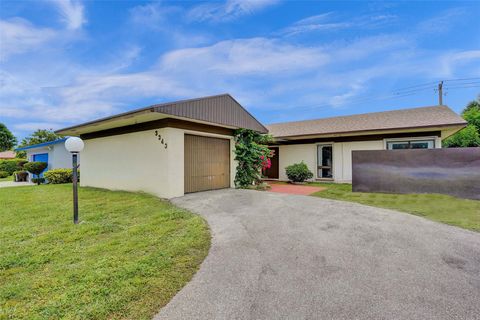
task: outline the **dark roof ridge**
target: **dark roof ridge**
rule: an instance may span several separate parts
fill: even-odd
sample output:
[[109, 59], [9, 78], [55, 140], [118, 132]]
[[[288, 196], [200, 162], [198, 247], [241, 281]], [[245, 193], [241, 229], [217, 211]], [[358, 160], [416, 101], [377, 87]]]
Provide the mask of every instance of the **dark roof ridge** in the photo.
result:
[[372, 112], [367, 112], [356, 114], [344, 115], [327, 117], [321, 118], [309, 119], [293, 121], [279, 122], [266, 124], [267, 127], [270, 126], [288, 124], [301, 123], [313, 121], [333, 119], [342, 118], [347, 118], [366, 115], [382, 114], [386, 113], [404, 111], [409, 111], [421, 109], [436, 108], [442, 108], [442, 107], [452, 111], [448, 106], [449, 105], [435, 105], [431, 106], [427, 106], [408, 108], [397, 109]]

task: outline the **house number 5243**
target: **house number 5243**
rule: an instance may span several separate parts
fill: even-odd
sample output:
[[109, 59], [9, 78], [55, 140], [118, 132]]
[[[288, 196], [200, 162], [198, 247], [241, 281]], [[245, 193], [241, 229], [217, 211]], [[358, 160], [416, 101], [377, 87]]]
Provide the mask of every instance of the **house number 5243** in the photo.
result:
[[163, 146], [164, 144], [164, 148], [167, 149], [168, 145], [167, 143], [161, 135], [161, 134], [158, 133], [158, 130], [155, 130], [155, 135], [161, 143]]

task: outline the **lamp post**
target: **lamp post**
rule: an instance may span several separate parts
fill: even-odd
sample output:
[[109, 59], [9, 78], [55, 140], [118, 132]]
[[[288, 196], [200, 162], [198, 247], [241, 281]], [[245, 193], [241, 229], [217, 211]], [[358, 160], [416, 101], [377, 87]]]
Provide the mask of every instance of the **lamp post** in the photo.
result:
[[77, 184], [78, 180], [78, 171], [77, 173], [78, 165], [78, 153], [83, 150], [84, 146], [84, 142], [80, 138], [76, 137], [69, 137], [65, 142], [65, 148], [72, 154], [73, 174], [73, 200], [74, 222], [76, 224], [78, 224], [78, 188]]

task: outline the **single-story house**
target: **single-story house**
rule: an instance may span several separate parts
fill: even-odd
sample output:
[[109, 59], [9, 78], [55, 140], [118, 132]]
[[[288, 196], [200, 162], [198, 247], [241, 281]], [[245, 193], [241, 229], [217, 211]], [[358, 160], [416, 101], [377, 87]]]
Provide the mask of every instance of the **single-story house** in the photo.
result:
[[233, 131], [238, 128], [246, 128], [262, 133], [270, 132], [277, 140], [271, 147], [275, 152], [271, 169], [265, 173], [272, 179], [286, 180], [285, 167], [303, 160], [315, 174], [315, 178], [342, 182], [351, 180], [351, 151], [393, 148], [440, 148], [442, 139], [465, 127], [465, 121], [446, 106], [411, 109], [335, 118], [276, 124], [265, 127], [228, 94], [154, 105], [105, 118], [58, 130], [58, 134], [82, 137], [86, 145], [81, 154], [82, 160], [82, 186], [88, 186], [131, 191], [143, 191], [167, 198], [181, 196], [185, 193], [234, 187], [235, 169]]
[[144, 191], [164, 198], [181, 197], [184, 193], [233, 187], [236, 169], [233, 152], [234, 148], [233, 133], [235, 129], [246, 128], [262, 133], [267, 133], [267, 129], [237, 102], [234, 98], [227, 94], [155, 105], [147, 107], [59, 130], [56, 132], [63, 135], [80, 136], [86, 145], [81, 153], [82, 163], [81, 185], [131, 191]]
[[314, 174], [314, 180], [321, 180], [337, 182], [352, 182], [352, 150], [381, 150], [394, 149], [441, 148], [443, 140], [466, 126], [466, 121], [446, 106], [433, 106], [416, 108], [319, 119], [272, 124], [267, 126], [269, 132], [275, 139], [276, 143], [270, 147], [275, 151], [271, 168], [264, 173], [269, 179], [287, 180], [285, 168], [292, 164], [304, 161]]
[[15, 159], [16, 155], [17, 154], [13, 151], [2, 151], [4, 152], [0, 152], [0, 160], [6, 160]]
[[65, 142], [67, 137], [52, 141], [29, 146], [18, 148], [17, 147], [16, 151], [26, 151], [26, 156], [28, 161], [33, 161], [46, 162], [48, 165], [44, 171], [61, 168], [72, 168], [72, 157], [70, 153], [66, 150], [65, 146]]

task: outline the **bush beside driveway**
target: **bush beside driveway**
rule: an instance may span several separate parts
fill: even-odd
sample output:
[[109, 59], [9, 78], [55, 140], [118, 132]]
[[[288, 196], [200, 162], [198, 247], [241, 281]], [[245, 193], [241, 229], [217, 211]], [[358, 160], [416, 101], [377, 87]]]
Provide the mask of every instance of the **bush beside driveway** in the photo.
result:
[[72, 185], [47, 185], [0, 189], [0, 318], [11, 319], [150, 319], [164, 305], [189, 281], [207, 254], [211, 242], [208, 227], [203, 219], [170, 203], [145, 194], [106, 191], [101, 189], [83, 188], [79, 190], [81, 224], [75, 226], [72, 221]]

